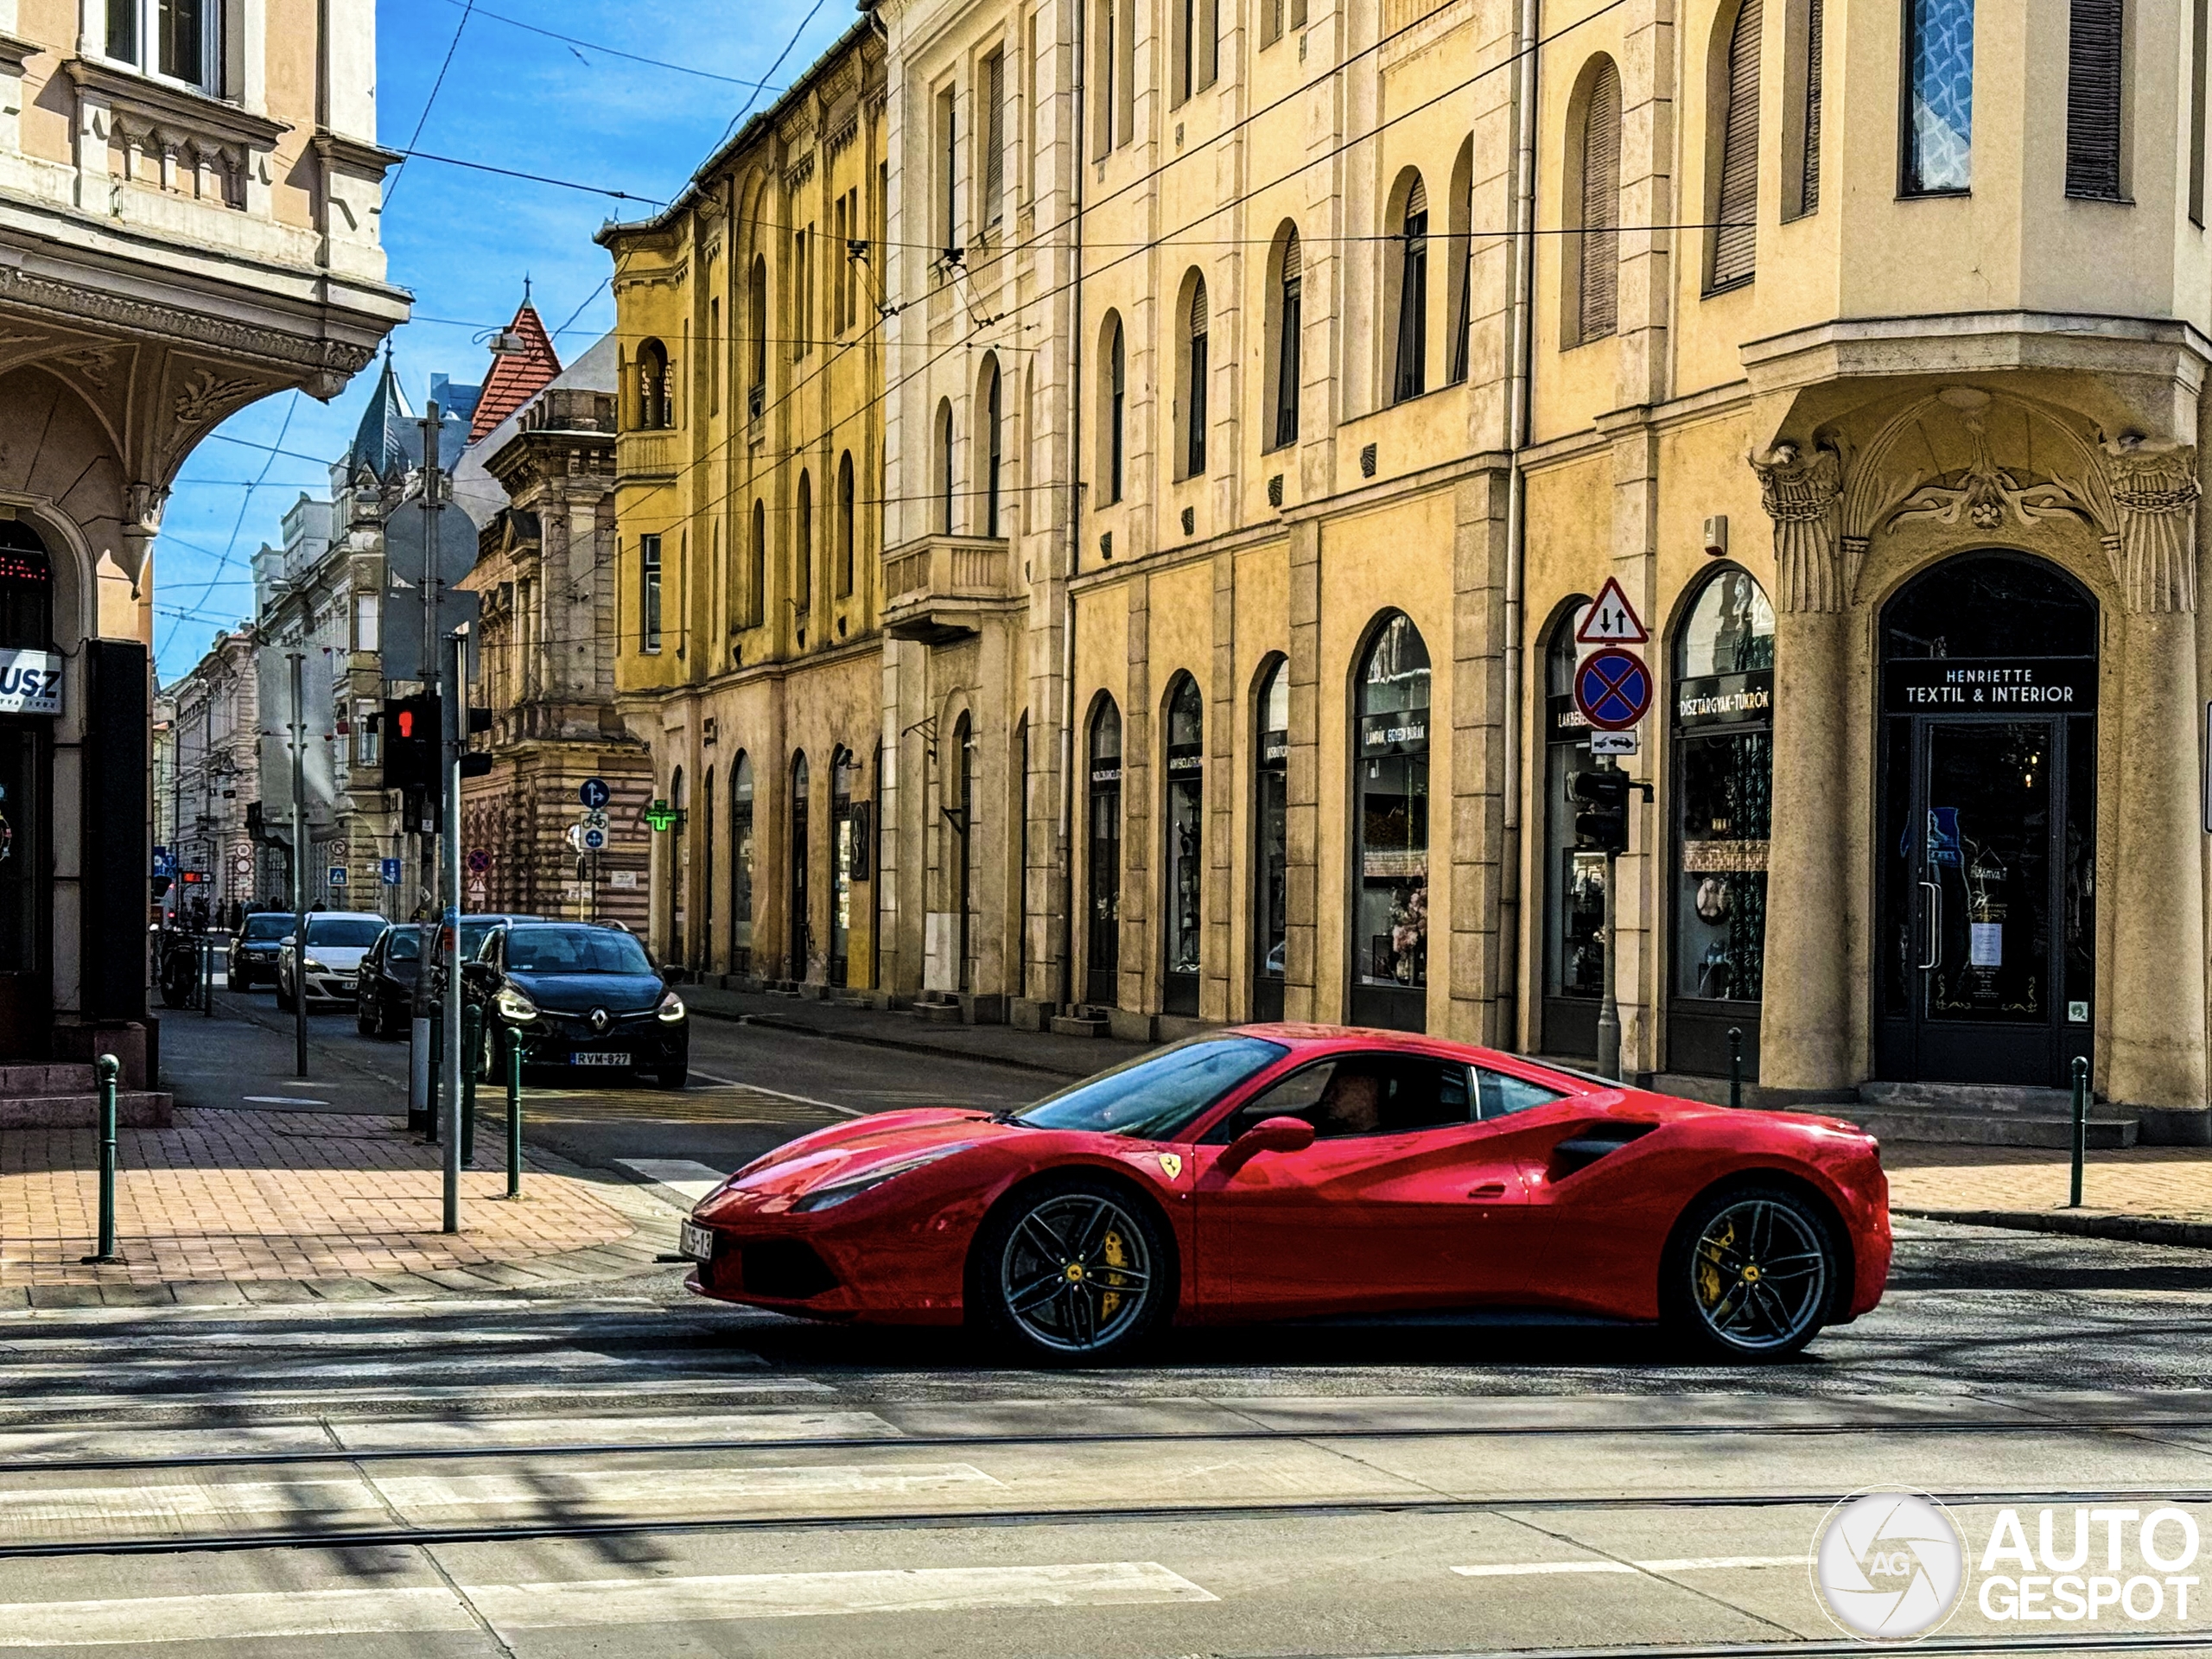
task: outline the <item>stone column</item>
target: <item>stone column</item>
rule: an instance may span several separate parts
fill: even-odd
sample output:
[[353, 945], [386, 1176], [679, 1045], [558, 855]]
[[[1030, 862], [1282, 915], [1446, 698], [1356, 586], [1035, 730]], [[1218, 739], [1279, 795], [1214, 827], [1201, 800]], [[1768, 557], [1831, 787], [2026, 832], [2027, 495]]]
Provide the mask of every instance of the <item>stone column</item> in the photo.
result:
[[1847, 911], [1846, 815], [1853, 809], [1845, 775], [1846, 596], [1836, 520], [1840, 467], [1834, 451], [1802, 452], [1786, 442], [1751, 462], [1761, 482], [1763, 505], [1773, 523], [1777, 570], [1772, 803], [1758, 1077], [1760, 1089], [1810, 1098], [1840, 1096], [1857, 1082], [1851, 1052], [1846, 919]]
[[2212, 1120], [2206, 1117], [2206, 1004], [2196, 626], [2195, 513], [2199, 491], [2195, 447], [2153, 448], [2138, 442], [2109, 447], [2108, 478], [2120, 522], [2114, 555], [2124, 597], [2119, 843], [2113, 863], [2113, 953], [2103, 1088], [2114, 1103], [2144, 1109], [2143, 1138], [2157, 1142], [2212, 1143]]

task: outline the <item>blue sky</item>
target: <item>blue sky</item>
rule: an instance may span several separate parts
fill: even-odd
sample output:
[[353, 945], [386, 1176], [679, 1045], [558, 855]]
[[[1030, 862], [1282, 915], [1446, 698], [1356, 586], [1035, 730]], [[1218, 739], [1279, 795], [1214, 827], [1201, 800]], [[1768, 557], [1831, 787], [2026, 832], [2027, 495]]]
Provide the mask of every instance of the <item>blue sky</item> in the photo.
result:
[[[664, 200], [675, 194], [753, 94], [745, 83], [766, 79], [797, 31], [797, 42], [760, 98], [763, 105], [855, 21], [847, 0], [489, 0], [469, 10], [461, 0], [378, 0], [380, 143]], [[605, 219], [642, 217], [652, 207], [415, 158], [390, 182], [383, 234], [391, 281], [413, 293], [415, 319], [393, 335], [396, 365], [418, 408], [434, 372], [478, 383], [490, 362], [480, 339], [512, 316], [528, 276], [548, 327], [575, 322], [556, 343], [568, 362], [613, 323], [607, 254], [590, 239]], [[164, 682], [190, 671], [220, 626], [251, 615], [250, 556], [263, 542], [280, 540], [282, 514], [302, 491], [326, 493], [327, 461], [342, 452], [377, 378], [373, 366], [327, 407], [303, 394], [281, 394], [238, 414], [201, 444], [179, 475], [156, 551], [155, 628], [159, 675]], [[502, 20], [512, 19], [611, 49], [572, 45]], [[689, 73], [613, 55], [616, 51], [690, 67]], [[451, 42], [453, 52], [434, 103], [429, 98]]]

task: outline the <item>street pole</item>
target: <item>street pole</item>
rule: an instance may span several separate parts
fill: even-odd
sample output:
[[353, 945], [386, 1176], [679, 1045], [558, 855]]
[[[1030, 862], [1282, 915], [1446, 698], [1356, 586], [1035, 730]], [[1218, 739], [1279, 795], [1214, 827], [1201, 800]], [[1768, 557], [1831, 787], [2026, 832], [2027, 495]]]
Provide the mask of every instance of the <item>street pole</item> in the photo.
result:
[[[1618, 910], [1617, 883], [1618, 856], [1610, 848], [1606, 850], [1601, 964], [1601, 993], [1597, 1035], [1598, 1051], [1597, 1069], [1602, 1076], [1617, 1080], [1620, 1077], [1621, 1030], [1616, 986], [1617, 957], [1615, 931]], [[1603, 760], [1603, 769], [1614, 769], [1618, 763], [1608, 757]]]
[[[426, 533], [420, 585], [424, 607], [422, 658], [417, 665], [425, 694], [437, 695], [440, 678], [436, 632], [439, 528], [442, 413], [433, 401], [420, 424], [423, 454], [423, 493]], [[410, 1125], [435, 1141], [438, 1137], [438, 1085], [432, 1062], [432, 1020], [434, 1010], [429, 976], [438, 934], [423, 927], [416, 988], [410, 1012]], [[417, 845], [418, 891], [435, 892], [435, 840], [418, 821], [410, 827]]]
[[308, 1020], [304, 986], [308, 918], [305, 856], [303, 675], [304, 652], [295, 651], [288, 653], [291, 709], [291, 862], [293, 877], [296, 1076], [302, 1080], [308, 1077]]
[[462, 1147], [461, 1133], [463, 1043], [461, 983], [459, 929], [461, 911], [460, 844], [461, 836], [461, 761], [466, 744], [466, 632], [457, 630], [450, 638], [454, 652], [453, 695], [444, 702], [445, 750], [442, 772], [444, 910], [444, 928], [451, 940], [448, 957], [444, 1005], [443, 1231], [450, 1235], [460, 1231], [459, 1185]]

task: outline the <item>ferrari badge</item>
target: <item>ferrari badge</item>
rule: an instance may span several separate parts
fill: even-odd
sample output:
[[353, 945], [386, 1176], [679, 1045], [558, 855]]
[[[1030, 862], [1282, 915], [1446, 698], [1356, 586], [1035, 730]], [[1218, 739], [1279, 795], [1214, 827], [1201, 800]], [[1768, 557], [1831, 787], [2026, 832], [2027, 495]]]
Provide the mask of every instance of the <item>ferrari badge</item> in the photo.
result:
[[1172, 1181], [1179, 1179], [1183, 1166], [1183, 1160], [1180, 1155], [1173, 1154], [1160, 1154], [1160, 1160], [1162, 1170], [1166, 1178]]

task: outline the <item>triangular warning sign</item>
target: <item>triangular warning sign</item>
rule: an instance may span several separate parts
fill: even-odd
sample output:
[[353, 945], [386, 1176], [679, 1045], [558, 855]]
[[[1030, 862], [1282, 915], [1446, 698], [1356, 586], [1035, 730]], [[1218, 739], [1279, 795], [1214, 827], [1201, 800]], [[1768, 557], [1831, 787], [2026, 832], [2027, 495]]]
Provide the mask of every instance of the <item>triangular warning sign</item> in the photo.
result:
[[1645, 644], [1649, 637], [1616, 578], [1609, 577], [1575, 634], [1576, 643], [1592, 645]]

